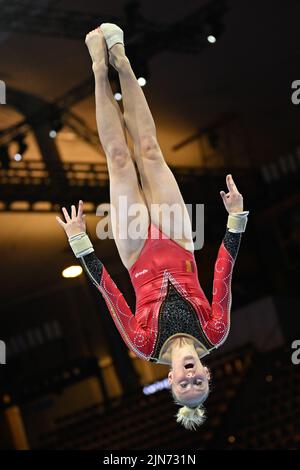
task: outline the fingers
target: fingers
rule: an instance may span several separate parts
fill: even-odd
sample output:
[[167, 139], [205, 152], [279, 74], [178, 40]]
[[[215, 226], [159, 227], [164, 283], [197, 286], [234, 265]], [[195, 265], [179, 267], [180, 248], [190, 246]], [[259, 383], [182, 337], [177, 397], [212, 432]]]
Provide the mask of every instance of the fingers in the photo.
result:
[[224, 191], [220, 191], [221, 198], [222, 197], [225, 201], [229, 196], [231, 194], [227, 193], [227, 195]]
[[[72, 205], [71, 208], [71, 217], [70, 217], [68, 212], [64, 206], [62, 209], [64, 216], [67, 224], [68, 223], [73, 221], [78, 217], [79, 219], [83, 217], [83, 202], [81, 199], [78, 204], [78, 208], [77, 217], [76, 214], [76, 209], [75, 205]], [[65, 225], [67, 225], [58, 217], [56, 217], [57, 220], [61, 222]]]
[[230, 192], [234, 192], [234, 191], [238, 192], [238, 190], [235, 184], [231, 174], [228, 174], [226, 177], [226, 181], [227, 187]]
[[67, 211], [65, 207], [64, 208], [63, 206], [62, 211], [65, 217], [66, 222], [70, 222], [71, 220]]
[[83, 213], [83, 202], [81, 199], [78, 204], [78, 218], [81, 218]]
[[64, 228], [66, 224], [59, 218], [61, 217], [56, 216], [56, 219], [59, 224]]
[[227, 202], [229, 201], [227, 201], [229, 197], [230, 196], [223, 191], [220, 191], [220, 194], [222, 198], [225, 208], [227, 209]]

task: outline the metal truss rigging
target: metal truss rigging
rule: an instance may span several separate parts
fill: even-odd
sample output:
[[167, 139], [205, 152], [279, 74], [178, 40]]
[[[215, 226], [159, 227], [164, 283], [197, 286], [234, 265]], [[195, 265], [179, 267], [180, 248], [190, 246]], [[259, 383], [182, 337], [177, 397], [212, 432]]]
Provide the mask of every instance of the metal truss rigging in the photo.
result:
[[[27, 1], [11, 0], [0, 0], [0, 42], [2, 34], [16, 33], [83, 40], [87, 31], [104, 22], [113, 22], [118, 24], [124, 29], [126, 36], [126, 49], [134, 68], [138, 70], [147, 68], [147, 64], [151, 58], [163, 51], [186, 53], [199, 53], [209, 46], [206, 35], [210, 32], [216, 35], [221, 34], [223, 29], [223, 18], [228, 9], [226, 0], [211, 0], [183, 18], [171, 24], [157, 23], [148, 20], [139, 13], [139, 2], [132, 1], [125, 5], [123, 17], [116, 17], [69, 9], [65, 10], [59, 7], [59, 2], [54, 0]], [[83, 140], [99, 150], [100, 145], [98, 136], [71, 108], [94, 92], [94, 78], [92, 75], [50, 103], [43, 103], [34, 107], [32, 112], [26, 111], [25, 118], [13, 125], [0, 131], [0, 145], [8, 144], [18, 135], [30, 132], [39, 133], [39, 129], [49, 125], [55, 116], [59, 116], [65, 126], [70, 128]], [[41, 189], [46, 199], [52, 204], [64, 197], [67, 189], [68, 199], [73, 197], [74, 193], [65, 165], [56, 158], [57, 173], [51, 166], [51, 157], [41, 156], [46, 162], [46, 169], [49, 173], [48, 179], [36, 179], [34, 184], [25, 184], [23, 180], [17, 178], [18, 184], [13, 184], [12, 173], [1, 171], [2, 189], [6, 191], [4, 199], [6, 211], [12, 202], [24, 197], [31, 204], [40, 199], [37, 191]], [[113, 69], [110, 73], [111, 82], [118, 82], [117, 74]], [[89, 177], [80, 183], [91, 187]], [[7, 103], [13, 102], [10, 98], [10, 90], [8, 86], [7, 95]], [[56, 173], [61, 182], [57, 185], [53, 179]], [[94, 189], [106, 186], [96, 183]], [[100, 198], [98, 192], [90, 197]], [[32, 170], [27, 169], [27, 175]]]

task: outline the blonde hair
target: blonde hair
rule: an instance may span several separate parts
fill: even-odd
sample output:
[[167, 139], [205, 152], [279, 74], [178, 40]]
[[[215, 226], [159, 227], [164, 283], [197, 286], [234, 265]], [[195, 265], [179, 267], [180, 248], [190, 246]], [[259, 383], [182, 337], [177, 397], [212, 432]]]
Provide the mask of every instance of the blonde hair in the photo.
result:
[[176, 421], [181, 424], [188, 430], [195, 430], [197, 426], [200, 426], [205, 420], [205, 411], [203, 405], [199, 405], [195, 408], [191, 408], [187, 406], [184, 406], [179, 409], [177, 414], [176, 415]]

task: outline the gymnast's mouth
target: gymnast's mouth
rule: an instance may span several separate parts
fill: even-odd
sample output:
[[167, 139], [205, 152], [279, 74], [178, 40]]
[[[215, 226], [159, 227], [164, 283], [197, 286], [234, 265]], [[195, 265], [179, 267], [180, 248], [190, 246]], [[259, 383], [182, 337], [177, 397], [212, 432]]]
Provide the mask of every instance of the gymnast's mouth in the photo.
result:
[[188, 363], [184, 365], [185, 369], [192, 369], [194, 366], [194, 364], [190, 362], [188, 362]]
[[193, 356], [194, 355], [188, 355], [183, 358], [184, 360], [183, 365], [185, 369], [193, 369], [195, 366], [195, 360]]

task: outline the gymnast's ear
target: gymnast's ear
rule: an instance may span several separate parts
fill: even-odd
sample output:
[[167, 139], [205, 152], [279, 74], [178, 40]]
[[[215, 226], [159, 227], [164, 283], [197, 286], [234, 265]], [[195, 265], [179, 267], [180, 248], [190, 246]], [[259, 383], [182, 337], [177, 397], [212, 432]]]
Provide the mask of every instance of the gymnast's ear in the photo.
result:
[[170, 385], [173, 383], [173, 373], [171, 369], [168, 374], [168, 381]]

